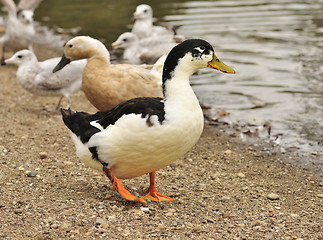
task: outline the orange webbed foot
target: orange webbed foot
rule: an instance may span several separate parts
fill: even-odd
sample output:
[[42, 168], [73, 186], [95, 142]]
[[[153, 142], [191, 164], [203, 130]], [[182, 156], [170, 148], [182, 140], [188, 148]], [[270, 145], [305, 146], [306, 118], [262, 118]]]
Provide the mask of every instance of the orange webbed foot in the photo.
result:
[[141, 197], [137, 197], [133, 195], [124, 188], [120, 180], [114, 176], [111, 170], [105, 167], [103, 167], [103, 171], [105, 175], [109, 178], [112, 184], [114, 190], [118, 191], [121, 196], [125, 199], [129, 201], [134, 201], [138, 202], [145, 203], [145, 200]]
[[151, 172], [153, 173], [150, 173], [150, 185], [147, 191], [149, 193], [141, 198], [148, 200], [160, 202], [161, 201], [174, 201], [174, 199], [166, 196], [164, 196], [160, 194], [156, 191], [155, 178], [155, 172]]
[[147, 200], [160, 202], [161, 201], [174, 201], [174, 199], [166, 196], [164, 196], [156, 192], [154, 192], [148, 191], [148, 194], [142, 197], [143, 199]]

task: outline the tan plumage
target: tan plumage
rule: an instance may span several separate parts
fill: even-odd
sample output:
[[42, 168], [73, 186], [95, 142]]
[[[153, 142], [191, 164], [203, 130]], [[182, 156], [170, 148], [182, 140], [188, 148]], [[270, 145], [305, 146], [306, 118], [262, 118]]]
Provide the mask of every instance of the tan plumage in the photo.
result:
[[106, 110], [111, 108], [124, 101], [137, 97], [162, 97], [161, 77], [157, 76], [154, 72], [143, 67], [129, 64], [110, 64], [110, 54], [104, 45], [99, 41], [90, 37], [82, 36], [74, 38], [67, 42], [64, 49], [64, 53], [66, 57], [64, 64], [63, 56], [62, 60], [55, 69], [56, 70], [63, 67], [70, 61], [87, 58], [88, 62], [83, 72], [82, 83], [83, 90], [88, 100], [99, 110]]

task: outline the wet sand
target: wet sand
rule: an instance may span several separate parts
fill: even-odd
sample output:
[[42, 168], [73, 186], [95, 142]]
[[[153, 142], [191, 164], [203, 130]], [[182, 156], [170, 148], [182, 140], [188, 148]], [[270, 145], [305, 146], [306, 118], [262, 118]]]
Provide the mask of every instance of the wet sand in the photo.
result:
[[[102, 238], [115, 239], [297, 239], [322, 239], [322, 204], [323, 200], [322, 181], [314, 172], [292, 163], [291, 156], [269, 151], [263, 151], [262, 147], [242, 142], [221, 132], [217, 127], [207, 125], [200, 140], [192, 150], [170, 166], [157, 172], [157, 187], [159, 192], [174, 198], [175, 202], [168, 202], [140, 204], [124, 201], [112, 188], [108, 180], [104, 175], [86, 167], [77, 159], [73, 144], [59, 114], [45, 111], [56, 107], [59, 97], [36, 97], [27, 92], [20, 86], [15, 78], [15, 67], [1, 67], [0, 74], [1, 121], [0, 154], [0, 239], [98, 239]], [[148, 175], [122, 182], [132, 194], [143, 195], [148, 185]], [[81, 111], [96, 112], [88, 102], [80, 91], [72, 95], [72, 109]], [[38, 56], [45, 58], [47, 52], [37, 52]]]

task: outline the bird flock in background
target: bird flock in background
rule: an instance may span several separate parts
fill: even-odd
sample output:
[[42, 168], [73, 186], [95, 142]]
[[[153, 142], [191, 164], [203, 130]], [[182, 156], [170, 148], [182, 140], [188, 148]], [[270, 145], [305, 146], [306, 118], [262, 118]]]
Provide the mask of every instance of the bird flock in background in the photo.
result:
[[[93, 64], [91, 59], [88, 65], [83, 61], [75, 61], [62, 71], [52, 73], [50, 68], [57, 62], [59, 58], [53, 58], [39, 63], [33, 49], [33, 45], [36, 34], [33, 17], [34, 11], [43, 0], [22, 0], [16, 5], [13, 0], [0, 0], [8, 14], [6, 19], [5, 32], [0, 39], [2, 50], [1, 65], [13, 64], [18, 66], [16, 75], [17, 79], [25, 89], [36, 95], [45, 96], [65, 96], [68, 100], [68, 108], [71, 103], [70, 94], [82, 88], [89, 101], [99, 110], [109, 109], [121, 102], [135, 97], [162, 96], [161, 79], [163, 64], [168, 52], [175, 46], [177, 42], [183, 41], [183, 37], [177, 34], [171, 29], [153, 25], [153, 15], [152, 8], [146, 4], [139, 5], [133, 15], [135, 21], [131, 32], [123, 33], [112, 45], [113, 49], [124, 48], [123, 57], [120, 61], [129, 64], [110, 64], [110, 54], [103, 44], [93, 38], [91, 42], [97, 44], [92, 48], [101, 47], [102, 51], [98, 50], [90, 56], [84, 57], [79, 53], [73, 57], [88, 59], [92, 57], [102, 57], [100, 61], [106, 63], [103, 68], [98, 67], [99, 61]], [[18, 52], [9, 59], [4, 60], [5, 48], [14, 51], [20, 50], [28, 48], [29, 52]], [[59, 109], [62, 97], [56, 108]], [[81, 77], [84, 68], [83, 77], [83, 82]], [[104, 53], [106, 56], [97, 56]], [[98, 69], [103, 72], [98, 74]], [[91, 74], [96, 71], [96, 75]], [[136, 66], [140, 64], [148, 64]]]
[[[124, 48], [123, 64], [111, 64], [110, 54], [104, 44], [93, 38], [86, 36], [76, 36], [65, 43], [63, 56], [39, 62], [33, 51], [33, 40], [35, 33], [33, 26], [33, 12], [42, 0], [21, 0], [17, 6], [10, 0], [0, 0], [8, 13], [5, 33], [1, 39], [3, 48], [2, 57], [4, 56], [4, 49], [20, 50], [8, 59], [2, 59], [3, 65], [14, 64], [18, 66], [16, 74], [17, 79], [25, 89], [36, 95], [49, 95], [64, 96], [69, 100], [68, 108], [71, 102], [69, 95], [81, 88], [92, 105], [100, 111], [94, 114], [73, 111], [69, 109], [61, 109], [64, 123], [69, 130], [78, 156], [85, 165], [103, 172], [110, 180], [114, 190], [118, 191], [124, 199], [143, 203], [147, 200], [156, 201], [172, 201], [173, 199], [157, 193], [155, 182], [155, 171], [170, 164], [190, 150], [198, 140], [202, 132], [204, 123], [203, 113], [199, 103], [189, 83], [189, 77], [199, 69], [210, 67], [226, 73], [234, 73], [233, 69], [227, 66], [217, 58], [212, 46], [206, 41], [199, 39], [186, 40], [171, 29], [153, 25], [153, 9], [147, 4], [140, 4], [133, 15], [135, 21], [131, 31], [121, 34], [112, 45], [113, 49]], [[119, 179], [133, 178], [144, 174], [150, 174], [150, 183], [146, 196], [134, 196], [125, 189]], [[56, 108], [60, 107], [61, 98]]]
[[33, 19], [34, 11], [42, 0], [35, 0], [31, 1], [23, 0], [16, 5], [13, 0], [1, 0], [1, 2], [4, 6], [8, 14], [6, 21], [6, 30], [4, 35], [0, 39], [1, 44], [2, 42], [2, 53], [1, 58], [3, 61], [4, 57], [5, 48], [9, 48], [15, 51], [19, 49], [28, 48], [32, 51], [32, 45], [35, 34], [34, 22]]

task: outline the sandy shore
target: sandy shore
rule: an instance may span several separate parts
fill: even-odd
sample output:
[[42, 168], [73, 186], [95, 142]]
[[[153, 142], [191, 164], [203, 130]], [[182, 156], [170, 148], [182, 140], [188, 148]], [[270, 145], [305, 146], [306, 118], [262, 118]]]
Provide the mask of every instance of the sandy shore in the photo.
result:
[[[323, 195], [322, 188], [323, 182], [312, 172], [287, 161], [288, 156], [262, 151], [261, 147], [246, 144], [222, 133], [215, 126], [206, 126], [202, 137], [194, 149], [170, 166], [157, 172], [157, 187], [160, 193], [175, 198], [175, 202], [149, 203], [144, 205], [125, 201], [112, 189], [107, 178], [91, 169], [85, 168], [76, 157], [74, 147], [59, 114], [44, 110], [56, 106], [58, 98], [35, 97], [20, 87], [15, 78], [15, 67], [1, 67], [0, 74], [1, 121], [0, 156], [0, 239], [157, 239], [318, 239], [322, 239], [322, 209]], [[122, 181], [127, 189], [134, 194], [143, 195], [148, 185], [148, 176], [143, 176], [138, 178]], [[95, 110], [87, 101], [81, 91], [72, 95], [72, 108], [81, 111], [95, 112]], [[25, 171], [32, 171], [29, 177]]]

